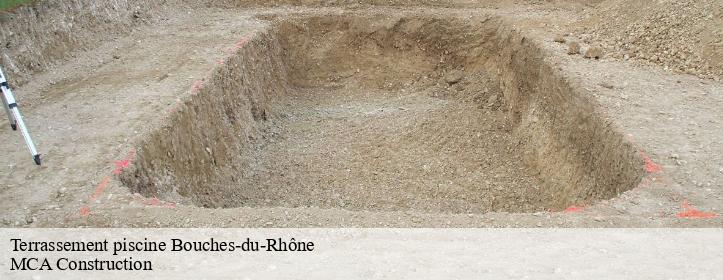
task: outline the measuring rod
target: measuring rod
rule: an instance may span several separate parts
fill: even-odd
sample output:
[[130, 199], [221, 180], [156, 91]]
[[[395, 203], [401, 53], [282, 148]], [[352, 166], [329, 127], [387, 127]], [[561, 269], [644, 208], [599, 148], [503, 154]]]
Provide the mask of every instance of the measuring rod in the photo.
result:
[[1, 68], [0, 69], [0, 88], [2, 92], [2, 97], [3, 105], [8, 116], [11, 127], [14, 130], [20, 129], [22, 135], [32, 156], [34, 161], [37, 165], [41, 165], [40, 153], [39, 155], [26, 126], [22, 118], [20, 111], [10, 88], [9, 87], [7, 80]]

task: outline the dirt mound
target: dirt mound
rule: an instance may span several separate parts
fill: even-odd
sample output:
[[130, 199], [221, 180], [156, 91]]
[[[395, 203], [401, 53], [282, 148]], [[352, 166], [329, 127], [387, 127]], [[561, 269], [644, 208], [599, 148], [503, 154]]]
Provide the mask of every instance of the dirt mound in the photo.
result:
[[637, 0], [633, 1], [608, 0], [591, 10], [591, 16], [578, 24], [573, 32], [580, 35], [587, 43], [601, 45], [611, 57], [622, 60], [629, 60], [649, 64], [654, 64], [678, 72], [693, 74], [702, 77], [720, 80], [723, 76], [723, 2], [718, 0], [663, 0]]

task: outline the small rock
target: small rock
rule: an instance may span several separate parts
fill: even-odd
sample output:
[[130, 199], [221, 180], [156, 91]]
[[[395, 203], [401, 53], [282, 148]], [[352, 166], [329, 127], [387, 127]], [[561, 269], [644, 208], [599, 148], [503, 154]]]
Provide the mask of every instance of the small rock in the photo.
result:
[[565, 39], [563, 35], [559, 34], [557, 35], [553, 38], [553, 40], [554, 42], [559, 43], [564, 43], [565, 41]]
[[589, 58], [590, 59], [594, 58], [595, 59], [599, 59], [602, 57], [603, 53], [601, 48], [597, 47], [591, 47], [589, 48], [588, 48], [584, 55], [585, 58]]
[[56, 194], [56, 198], [64, 197], [67, 191], [68, 190], [64, 187], [61, 187], [61, 188], [57, 190]]
[[602, 222], [606, 220], [602, 217], [598, 216], [597, 216], [592, 219], [597, 222]]
[[670, 156], [670, 158], [675, 159], [679, 159], [680, 157], [678, 154], [674, 153], [673, 152]]
[[602, 82], [600, 83], [599, 84], [599, 85], [605, 88], [609, 89], [613, 89], [614, 87], [613, 85], [607, 82]]
[[453, 70], [451, 71], [445, 75], [444, 80], [450, 85], [456, 84], [462, 80], [464, 76], [464, 73], [461, 71], [457, 70]]
[[573, 41], [568, 44], [568, 49], [567, 54], [570, 55], [575, 55], [580, 53], [580, 44], [576, 42]]
[[494, 94], [488, 98], [487, 102], [487, 106], [490, 107], [494, 106], [497, 101], [497, 96], [498, 95]]
[[122, 58], [118, 55], [113, 55], [113, 59], [117, 59], [115, 60]]

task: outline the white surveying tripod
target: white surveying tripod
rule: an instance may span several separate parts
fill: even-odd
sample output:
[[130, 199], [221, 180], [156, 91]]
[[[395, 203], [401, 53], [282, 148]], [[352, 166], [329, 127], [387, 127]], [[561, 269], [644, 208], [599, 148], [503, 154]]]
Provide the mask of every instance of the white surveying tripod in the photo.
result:
[[2, 99], [5, 110], [8, 116], [11, 127], [14, 130], [20, 129], [28, 148], [32, 154], [34, 162], [38, 165], [42, 164], [38, 153], [21, 115], [17, 104], [9, 87], [7, 80], [0, 68], [0, 88], [2, 92]]

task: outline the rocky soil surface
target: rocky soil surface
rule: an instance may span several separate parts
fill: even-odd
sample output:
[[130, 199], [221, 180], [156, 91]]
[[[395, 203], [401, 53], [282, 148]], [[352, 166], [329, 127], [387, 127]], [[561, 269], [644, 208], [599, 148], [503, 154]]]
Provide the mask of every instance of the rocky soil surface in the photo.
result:
[[570, 28], [570, 35], [577, 37], [586, 43], [603, 47], [609, 57], [618, 60], [658, 66], [664, 69], [719, 81], [723, 78], [723, 15], [723, 1], [715, 0], [685, 0], [681, 1], [665, 0], [636, 0], [632, 1], [608, 0], [593, 8], [586, 10], [588, 16], [582, 20], [574, 23]]
[[[460, 13], [476, 21], [482, 14], [500, 15], [526, 34], [525, 39], [541, 45], [547, 61], [575, 85], [588, 92], [609, 122], [639, 148], [647, 174], [639, 186], [614, 198], [589, 205], [572, 205], [563, 211], [529, 210], [528, 214], [486, 210], [482, 207], [469, 211], [418, 211], [437, 207], [416, 202], [418, 209], [367, 207], [345, 200], [319, 201], [297, 208], [292, 201], [268, 203], [260, 196], [257, 205], [218, 209], [134, 194], [118, 180], [118, 174], [134, 162], [134, 144], [172, 110], [180, 98], [189, 94], [243, 37], [268, 27], [267, 22], [261, 19], [298, 13], [337, 13], [344, 8], [266, 7], [221, 9], [212, 7], [188, 9], [182, 7], [161, 11], [150, 11], [133, 22], [134, 10], [120, 11], [130, 31], [102, 34], [71, 42], [82, 46], [56, 55], [31, 46], [27, 38], [9, 41], [3, 48], [3, 57], [25, 52], [47, 56], [17, 64], [18, 80], [33, 81], [16, 87], [19, 102], [47, 164], [41, 167], [33, 166], [19, 134], [10, 130], [5, 120], [0, 120], [0, 150], [9, 155], [0, 159], [0, 225], [13, 227], [380, 227], [723, 227], [723, 146], [723, 115], [723, 84], [715, 79], [721, 78], [721, 26], [720, 1], [699, 1], [603, 1], [546, 4], [535, 1], [514, 4], [498, 2], [475, 6], [475, 1], [456, 1], [425, 7], [399, 9], [356, 4], [349, 8], [368, 14], [389, 13]], [[276, 123], [281, 132], [292, 122], [315, 122], [320, 113], [340, 118], [327, 119], [330, 128], [355, 119], [331, 109], [342, 107], [338, 104], [321, 104], [313, 99], [300, 99], [298, 110]], [[412, 114], [392, 125], [417, 125], [424, 120], [409, 109], [421, 110], [430, 105], [428, 97], [414, 97], [405, 104], [404, 99], [381, 100], [370, 107], [383, 108], [385, 103], [396, 109], [382, 112], [366, 108], [362, 101], [345, 114]], [[458, 127], [471, 126], [466, 120], [481, 112], [444, 110], [444, 102], [435, 99], [440, 110], [430, 117], [459, 116]], [[330, 146], [306, 147], [301, 136], [296, 156], [325, 160]], [[328, 133], [327, 128], [307, 127], [309, 130], [285, 131], [310, 138]], [[360, 132], [374, 134], [387, 123], [357, 123]], [[586, 60], [583, 56], [592, 47], [602, 47], [600, 57]], [[505, 157], [510, 168], [517, 168], [513, 152], [495, 155]], [[357, 145], [350, 150], [372, 158], [374, 154]], [[463, 79], [452, 73], [441, 81], [454, 84]], [[449, 169], [451, 181], [464, 179], [454, 174], [465, 164]], [[580, 49], [570, 56], [568, 42], [580, 42]], [[2, 29], [2, 38], [20, 36]], [[283, 154], [279, 147], [270, 146], [269, 151]], [[523, 183], [534, 185], [534, 179], [522, 178]], [[307, 166], [299, 170], [313, 171], [319, 166]], [[457, 139], [472, 139], [478, 135], [470, 134]], [[512, 179], [499, 186], [514, 185]], [[433, 127], [437, 132], [451, 127]], [[402, 167], [380, 163], [380, 167]], [[399, 150], [407, 145], [388, 146]], [[364, 194], [382, 196], [383, 192]]]

